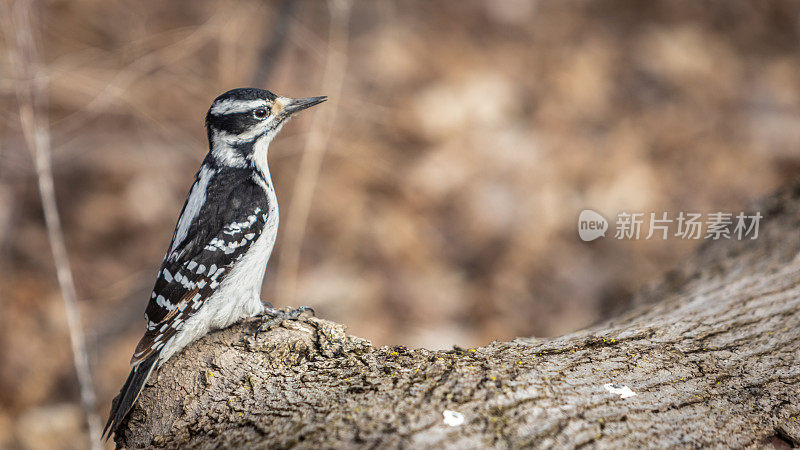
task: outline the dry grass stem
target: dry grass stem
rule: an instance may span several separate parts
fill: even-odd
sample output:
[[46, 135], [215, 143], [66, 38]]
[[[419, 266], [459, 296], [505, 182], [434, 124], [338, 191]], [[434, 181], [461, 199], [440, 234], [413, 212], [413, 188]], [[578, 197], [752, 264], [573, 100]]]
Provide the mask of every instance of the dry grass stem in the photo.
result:
[[314, 193], [338, 108], [346, 71], [349, 21], [351, 4], [350, 0], [331, 0], [328, 4], [330, 14], [329, 45], [322, 85], [321, 93], [329, 97], [327, 104], [314, 115], [311, 130], [307, 139], [287, 216], [286, 230], [281, 247], [277, 280], [277, 295], [282, 303], [295, 303], [300, 256]]
[[26, 144], [34, 160], [41, 200], [51, 249], [64, 304], [74, 359], [75, 368], [80, 387], [81, 401], [85, 410], [89, 429], [89, 441], [92, 449], [102, 449], [100, 439], [101, 427], [99, 418], [95, 410], [96, 398], [88, 359], [75, 287], [57, 208], [51, 162], [51, 153], [49, 127], [44, 116], [45, 82], [44, 77], [38, 76], [34, 77], [38, 63], [31, 23], [31, 6], [28, 0], [20, 0], [10, 8], [5, 4], [5, 16], [13, 18], [11, 28], [15, 36], [16, 46], [15, 64], [19, 78], [17, 93], [22, 130]]

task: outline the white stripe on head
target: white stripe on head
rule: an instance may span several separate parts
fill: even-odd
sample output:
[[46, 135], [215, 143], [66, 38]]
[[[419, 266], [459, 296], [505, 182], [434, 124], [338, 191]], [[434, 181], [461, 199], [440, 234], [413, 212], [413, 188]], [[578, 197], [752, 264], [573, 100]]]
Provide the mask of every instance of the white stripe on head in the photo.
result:
[[253, 109], [267, 106], [267, 101], [262, 99], [250, 100], [225, 99], [215, 102], [210, 109], [210, 113], [213, 115], [219, 115], [239, 113], [246, 112]]

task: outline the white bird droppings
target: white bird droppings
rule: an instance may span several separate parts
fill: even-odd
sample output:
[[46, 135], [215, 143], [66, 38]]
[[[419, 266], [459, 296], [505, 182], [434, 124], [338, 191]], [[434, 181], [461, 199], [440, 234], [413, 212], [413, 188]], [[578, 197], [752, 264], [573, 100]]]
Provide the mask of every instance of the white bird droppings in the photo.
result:
[[632, 397], [638, 395], [633, 391], [626, 385], [621, 385], [613, 383], [608, 383], [603, 386], [607, 391], [613, 394], [618, 394], [621, 399]]
[[465, 416], [458, 412], [450, 410], [443, 410], [443, 422], [447, 425], [453, 427], [459, 426], [465, 423]]

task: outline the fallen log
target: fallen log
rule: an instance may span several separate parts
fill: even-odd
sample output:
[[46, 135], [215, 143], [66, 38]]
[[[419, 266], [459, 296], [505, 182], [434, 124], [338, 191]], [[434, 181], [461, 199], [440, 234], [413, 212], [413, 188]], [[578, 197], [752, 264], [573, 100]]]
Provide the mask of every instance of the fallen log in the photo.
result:
[[154, 377], [115, 439], [120, 447], [266, 448], [435, 447], [466, 448], [573, 447], [747, 447], [800, 445], [800, 187], [792, 187], [754, 206], [763, 216], [758, 240], [707, 242], [686, 265], [666, 275], [662, 283], [635, 296], [637, 307], [623, 316], [587, 330], [552, 339], [523, 338], [472, 349], [433, 351], [396, 346], [376, 348], [365, 340], [347, 334], [343, 325], [312, 317], [289, 322], [255, 338], [256, 322], [245, 322], [206, 336], [169, 361]]

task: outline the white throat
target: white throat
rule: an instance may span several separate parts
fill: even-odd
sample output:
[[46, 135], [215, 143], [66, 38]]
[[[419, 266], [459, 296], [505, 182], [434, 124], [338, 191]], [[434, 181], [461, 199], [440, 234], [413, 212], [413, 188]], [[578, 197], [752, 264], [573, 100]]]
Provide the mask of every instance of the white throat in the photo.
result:
[[267, 182], [271, 184], [271, 180], [268, 162], [269, 145], [274, 137], [280, 129], [282, 124], [275, 129], [257, 138], [253, 145], [253, 151], [249, 156], [252, 167], [263, 175]]

